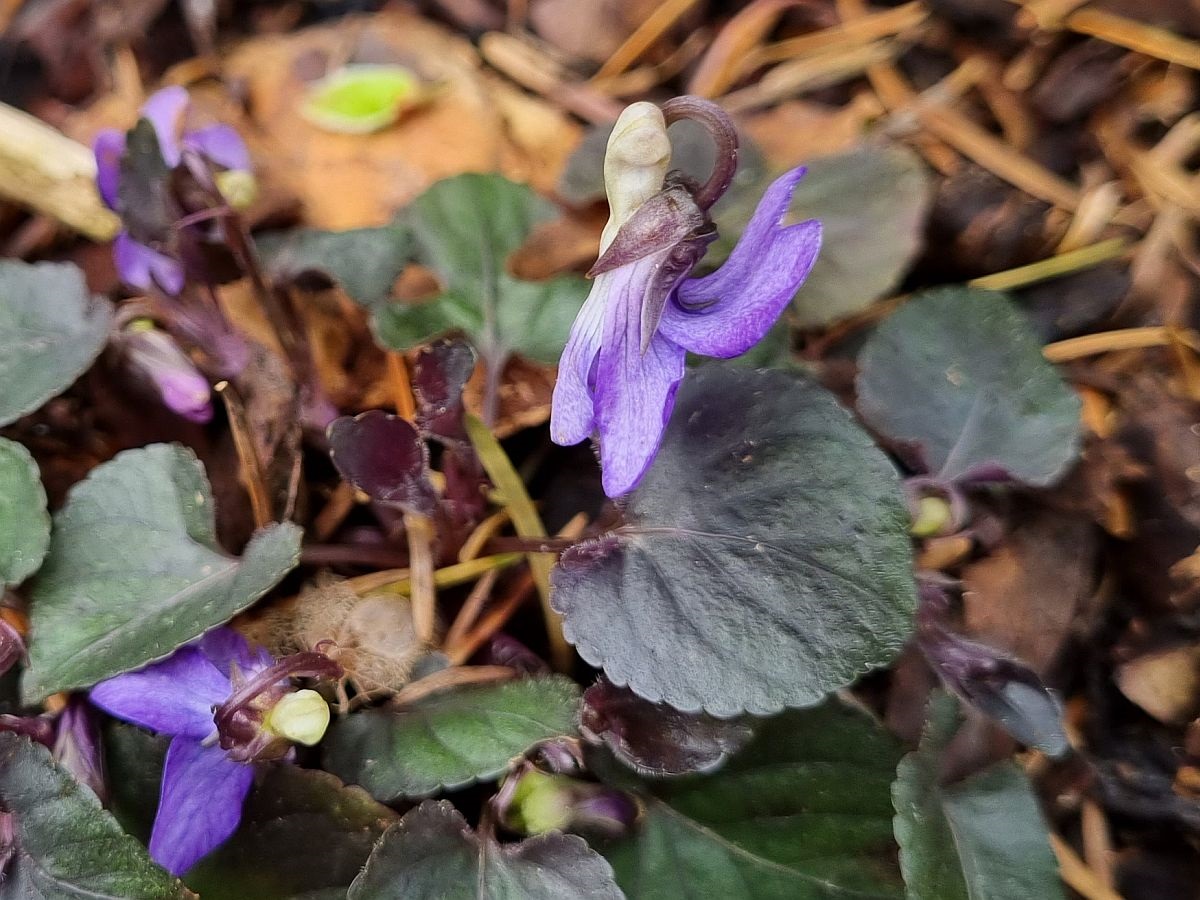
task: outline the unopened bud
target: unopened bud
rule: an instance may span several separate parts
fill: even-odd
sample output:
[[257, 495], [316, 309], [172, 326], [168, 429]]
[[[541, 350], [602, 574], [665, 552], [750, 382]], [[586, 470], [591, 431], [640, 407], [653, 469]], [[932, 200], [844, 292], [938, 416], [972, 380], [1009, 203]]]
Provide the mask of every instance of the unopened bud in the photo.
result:
[[238, 210], [243, 210], [249, 207], [258, 196], [258, 183], [252, 172], [246, 170], [232, 169], [216, 173], [214, 180], [218, 189], [229, 205]]
[[263, 723], [263, 728], [295, 743], [311, 746], [319, 742], [324, 735], [330, 721], [330, 710], [326, 701], [315, 691], [308, 688], [284, 695], [268, 712]]
[[529, 834], [540, 834], [551, 831], [576, 831], [608, 837], [620, 837], [632, 826], [640, 813], [637, 804], [628, 794], [601, 784], [582, 781], [562, 775], [548, 774], [531, 767], [516, 776], [519, 780], [504, 813], [505, 824], [514, 829]]
[[605, 251], [620, 228], [646, 201], [661, 191], [671, 158], [671, 148], [662, 111], [656, 105], [646, 102], [630, 104], [620, 115], [608, 140], [604, 165], [605, 184], [610, 208], [610, 219], [601, 238], [601, 252]]
[[208, 382], [168, 334], [156, 328], [148, 320], [140, 319], [130, 324], [123, 334], [123, 346], [128, 364], [133, 372], [148, 381], [167, 407], [188, 420], [199, 423], [208, 422], [212, 417], [211, 390]]

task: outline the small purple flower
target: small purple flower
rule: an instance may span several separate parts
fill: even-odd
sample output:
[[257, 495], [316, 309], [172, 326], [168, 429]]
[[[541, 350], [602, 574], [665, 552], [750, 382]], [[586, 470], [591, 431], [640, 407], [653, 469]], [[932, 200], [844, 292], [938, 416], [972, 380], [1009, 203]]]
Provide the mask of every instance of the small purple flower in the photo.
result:
[[[186, 151], [197, 154], [222, 171], [221, 175], [248, 175], [251, 162], [247, 148], [238, 133], [230, 126], [222, 124], [193, 128], [188, 125], [189, 97], [184, 87], [172, 86], [158, 91], [148, 99], [141, 109], [141, 114], [154, 127], [163, 161], [172, 169], [180, 164]], [[144, 290], [158, 289], [170, 295], [178, 295], [184, 286], [184, 267], [181, 261], [170, 253], [135, 239], [127, 232], [121, 232], [114, 244], [114, 259], [119, 275], [131, 286]], [[126, 134], [118, 130], [109, 129], [100, 132], [94, 140], [93, 149], [97, 164], [97, 187], [104, 204], [122, 214], [120, 191], [122, 160], [126, 152]]]
[[[604, 173], [612, 216], [603, 236], [592, 289], [578, 316], [561, 359], [552, 405], [551, 434], [556, 444], [573, 445], [598, 432], [605, 493], [613, 497], [628, 493], [641, 480], [657, 453], [684, 372], [687, 352], [728, 359], [746, 352], [766, 334], [810, 272], [821, 243], [821, 224], [814, 220], [787, 227], [781, 224], [804, 168], [793, 169], [771, 184], [725, 265], [710, 275], [694, 279], [690, 274], [716, 235], [707, 211], [727, 189], [736, 167], [737, 135], [728, 117], [715, 105], [691, 96], [668, 101], [661, 110], [648, 103], [632, 104], [618, 120], [608, 144]], [[707, 184], [698, 187], [678, 172], [666, 173], [670, 152], [665, 126], [685, 116], [703, 124], [718, 144], [717, 166]]]
[[[341, 670], [320, 654], [305, 653], [277, 661], [260, 648], [252, 650], [244, 639], [232, 629], [218, 628], [193, 644], [182, 647], [164, 661], [104, 681], [91, 689], [91, 702], [113, 716], [172, 737], [164, 765], [159, 805], [149, 845], [151, 856], [174, 875], [181, 875], [235, 832], [254, 777], [253, 761], [282, 758], [290, 754], [291, 740], [315, 744], [328, 722], [328, 708], [314, 691], [293, 692], [287, 677], [304, 675], [335, 676]], [[289, 710], [286, 718], [276, 712], [285, 706]], [[304, 707], [297, 716], [292, 707]]]
[[168, 334], [158, 329], [148, 319], [136, 319], [119, 336], [119, 346], [132, 374], [147, 383], [169, 409], [190, 421], [203, 424], [211, 420], [213, 413], [209, 383]]

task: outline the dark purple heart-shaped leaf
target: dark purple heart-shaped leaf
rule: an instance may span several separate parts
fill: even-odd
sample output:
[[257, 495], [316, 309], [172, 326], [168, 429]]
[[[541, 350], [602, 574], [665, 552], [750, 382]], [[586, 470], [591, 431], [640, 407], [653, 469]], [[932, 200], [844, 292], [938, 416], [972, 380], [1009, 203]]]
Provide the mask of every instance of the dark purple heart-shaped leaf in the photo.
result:
[[412, 387], [417, 407], [416, 421], [419, 428], [426, 435], [465, 443], [468, 439], [463, 424], [463, 391], [475, 368], [476, 354], [469, 344], [461, 340], [443, 339], [421, 349], [413, 366]]
[[420, 435], [412, 424], [401, 418], [373, 409], [354, 417], [341, 417], [330, 425], [328, 431], [331, 458], [338, 470], [347, 481], [381, 503], [429, 516], [437, 512], [438, 498], [428, 477], [428, 450]]
[[553, 832], [513, 844], [502, 845], [489, 835], [476, 834], [457, 810], [448, 801], [424, 802], [387, 831], [348, 893], [348, 900], [393, 900], [397, 898], [473, 898], [487, 900], [620, 900], [624, 896], [613, 880], [611, 866], [580, 837]]
[[1080, 400], [1046, 359], [1029, 323], [1009, 298], [997, 293], [956, 287], [931, 290], [911, 299], [879, 326], [860, 352], [857, 386], [861, 416], [872, 426], [895, 441], [916, 446], [923, 470], [946, 481], [1009, 479], [1040, 487], [1056, 482], [1074, 462], [1079, 452]]
[[724, 720], [701, 714], [684, 713], [664, 704], [655, 704], [641, 698], [628, 689], [617, 687], [603, 678], [585, 692], [581, 726], [582, 733], [591, 740], [606, 744], [617, 758], [642, 774], [666, 776], [708, 771], [717, 767], [730, 755], [742, 747], [753, 736], [750, 728], [743, 720]]
[[915, 601], [907, 513], [894, 467], [828, 392], [798, 374], [713, 365], [691, 373], [685, 382], [658, 458], [641, 485], [626, 499], [624, 527], [567, 551], [553, 576], [553, 605], [564, 617], [564, 633], [588, 662], [603, 668], [613, 684], [626, 685], [646, 699], [724, 717], [810, 705], [895, 657], [909, 633]]

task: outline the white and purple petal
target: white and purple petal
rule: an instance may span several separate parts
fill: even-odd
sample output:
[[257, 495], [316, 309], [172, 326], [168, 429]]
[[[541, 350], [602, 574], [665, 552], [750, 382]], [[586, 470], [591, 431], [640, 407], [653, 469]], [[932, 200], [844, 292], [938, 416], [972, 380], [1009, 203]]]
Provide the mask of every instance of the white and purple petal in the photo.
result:
[[552, 397], [550, 428], [552, 440], [562, 446], [573, 445], [587, 439], [595, 429], [595, 416], [592, 391], [595, 365], [599, 352], [609, 285], [620, 272], [606, 272], [596, 277], [589, 294], [575, 320], [559, 364], [558, 374]]
[[149, 844], [150, 856], [173, 875], [181, 876], [231, 836], [240, 822], [244, 801], [253, 783], [254, 773], [251, 765], [231, 761], [217, 745], [206, 746], [192, 739], [177, 736], [169, 746], [164, 766], [159, 804]]
[[126, 139], [124, 133], [114, 129], [105, 129], [97, 134], [93, 143], [93, 151], [97, 166], [96, 185], [102, 200], [110, 209], [116, 210], [118, 204], [120, 176], [120, 161], [126, 150]]
[[131, 286], [146, 291], [158, 289], [172, 296], [178, 295], [183, 289], [185, 278], [182, 264], [177, 260], [133, 239], [127, 232], [121, 232], [114, 241], [113, 248], [114, 262], [121, 279]]
[[685, 371], [686, 353], [682, 348], [657, 333], [642, 351], [642, 315], [646, 289], [664, 254], [655, 254], [612, 272], [612, 281], [607, 289], [600, 349], [595, 372], [594, 402], [600, 445], [603, 487], [608, 496], [615, 497], [629, 492], [641, 480], [657, 453], [674, 404], [675, 394]]
[[706, 277], [685, 281], [679, 286], [674, 302], [669, 303], [659, 324], [660, 335], [692, 352], [708, 356], [727, 358], [743, 354], [762, 339], [786, 307], [814, 265], [821, 243], [821, 225], [815, 219], [787, 227], [780, 224], [788, 209], [794, 188], [806, 171], [801, 166], [783, 175], [770, 185], [729, 258], [721, 268]]
[[158, 732], [202, 739], [214, 733], [213, 708], [226, 700], [231, 692], [230, 681], [198, 647], [186, 646], [178, 650], [168, 659], [104, 681], [92, 688], [90, 695], [91, 702], [115, 717]]

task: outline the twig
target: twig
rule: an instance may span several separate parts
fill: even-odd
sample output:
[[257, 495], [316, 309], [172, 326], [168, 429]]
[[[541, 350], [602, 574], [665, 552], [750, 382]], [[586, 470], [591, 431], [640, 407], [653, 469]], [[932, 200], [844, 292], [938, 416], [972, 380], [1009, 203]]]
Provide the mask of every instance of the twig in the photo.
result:
[[356, 504], [355, 488], [345, 481], [339, 483], [330, 496], [328, 501], [313, 521], [310, 528], [313, 537], [320, 541], [328, 540], [341, 524]]
[[428, 517], [415, 513], [405, 513], [404, 520], [409, 552], [410, 582], [410, 593], [414, 632], [421, 643], [432, 644], [436, 629], [436, 590], [434, 580], [434, 564], [432, 548], [434, 529]]
[[395, 351], [388, 351], [386, 357], [387, 377], [397, 415], [411, 422], [415, 420], [416, 413], [415, 402], [406, 361], [403, 355]]
[[688, 84], [686, 93], [708, 98], [715, 97], [727, 91], [747, 69], [747, 58], [775, 26], [782, 14], [790, 7], [799, 5], [803, 0], [752, 0], [721, 28], [709, 49], [697, 66]]
[[900, 34], [918, 26], [928, 18], [929, 11], [920, 0], [913, 0], [895, 8], [872, 13], [814, 32], [767, 45], [748, 55], [741, 71], [747, 71], [761, 64], [781, 61], [825, 51], [853, 47]]
[[459, 550], [458, 556], [459, 562], [466, 562], [475, 558], [482, 552], [485, 545], [497, 532], [509, 522], [511, 518], [509, 509], [505, 507], [494, 513], [483, 520], [468, 537]]
[[246, 418], [245, 407], [233, 386], [227, 381], [221, 381], [214, 387], [225, 405], [239, 465], [239, 480], [247, 492], [256, 529], [261, 528], [273, 521], [272, 504], [266, 485], [262, 464], [255, 449]]
[[1043, 347], [1043, 353], [1047, 360], [1056, 363], [1061, 363], [1109, 352], [1168, 346], [1181, 342], [1192, 350], [1200, 349], [1200, 336], [1193, 331], [1162, 326], [1149, 326], [1095, 333], [1052, 343]]
[[[467, 432], [485, 470], [510, 511], [515, 529], [521, 537], [546, 538], [547, 533], [521, 478], [490, 429], [478, 418], [468, 415], [465, 420]], [[530, 553], [527, 558], [541, 600], [553, 665], [560, 671], [567, 671], [573, 663], [573, 651], [563, 637], [560, 618], [550, 605], [550, 572], [555, 555], [547, 553]]]
[[[440, 590], [473, 581], [492, 569], [502, 569], [516, 564], [524, 558], [524, 554], [509, 553], [477, 558], [465, 563], [460, 563], [438, 569], [434, 573], [434, 585]], [[379, 590], [386, 590], [402, 594], [407, 593], [410, 574], [409, 568], [394, 568], [349, 579], [344, 583], [357, 593], [363, 595]]]
[[444, 647], [450, 647], [461, 643], [477, 620], [491, 594], [499, 575], [499, 570], [491, 570], [484, 575], [473, 587], [446, 634], [443, 643]]
[[1055, 255], [1031, 264], [980, 277], [967, 282], [968, 286], [979, 289], [1003, 291], [1024, 287], [1093, 267], [1123, 254], [1129, 244], [1122, 238], [1113, 238], [1071, 251]]
[[601, 67], [594, 77], [598, 79], [608, 78], [624, 72], [634, 62], [697, 3], [697, 0], [665, 0], [654, 11], [617, 49]]
[[1200, 43], [1180, 36], [1164, 29], [1138, 22], [1115, 14], [1093, 9], [1084, 9], [1070, 14], [1065, 21], [1066, 28], [1077, 33], [1088, 35], [1142, 54], [1193, 69], [1200, 69]]
[[866, 45], [834, 50], [780, 64], [765, 73], [757, 83], [724, 96], [719, 102], [731, 112], [745, 112], [764, 107], [807, 91], [831, 86], [856, 77], [874, 65], [894, 57], [902, 49], [900, 43], [880, 41]]
[[476, 627], [454, 645], [445, 647], [444, 652], [454, 665], [460, 665], [468, 659], [505, 624], [527, 599], [535, 586], [530, 569], [520, 574], [505, 597], [484, 616]]
[[1065, 883], [1088, 900], [1122, 900], [1121, 896], [1105, 885], [1099, 876], [1086, 865], [1063, 839], [1054, 833], [1050, 833], [1049, 839], [1059, 865], [1060, 875]]

